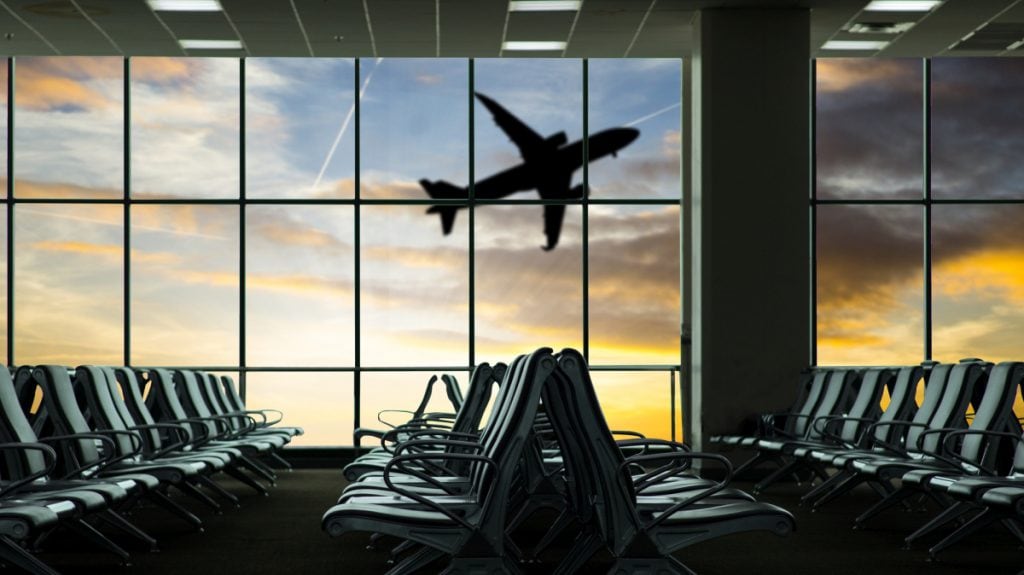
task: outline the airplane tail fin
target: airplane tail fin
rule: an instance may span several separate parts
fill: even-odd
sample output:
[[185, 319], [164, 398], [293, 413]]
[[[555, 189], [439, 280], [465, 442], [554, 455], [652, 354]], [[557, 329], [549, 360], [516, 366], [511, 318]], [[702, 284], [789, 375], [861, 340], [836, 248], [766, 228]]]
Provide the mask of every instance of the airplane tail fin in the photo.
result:
[[[468, 193], [466, 189], [460, 188], [448, 182], [441, 180], [431, 182], [424, 179], [419, 182], [424, 189], [431, 198], [440, 199], [460, 199], [468, 197]], [[442, 227], [444, 235], [448, 235], [452, 230], [457, 212], [458, 206], [440, 205], [434, 205], [427, 210], [427, 213], [437, 213], [441, 216]]]

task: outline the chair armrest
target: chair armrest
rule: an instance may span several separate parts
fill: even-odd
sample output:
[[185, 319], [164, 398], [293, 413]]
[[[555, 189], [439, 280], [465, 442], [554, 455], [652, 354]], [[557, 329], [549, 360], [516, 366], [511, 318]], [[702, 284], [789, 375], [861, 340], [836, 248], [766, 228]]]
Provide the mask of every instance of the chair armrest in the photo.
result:
[[[836, 443], [852, 447], [850, 443], [845, 440], [834, 430], [842, 424], [853, 422], [864, 423], [868, 424], [877, 422], [877, 419], [873, 418], [853, 417], [841, 415], [831, 415], [827, 416], [821, 416], [815, 419], [812, 425], [819, 434], [830, 439]], [[864, 436], [867, 426], [863, 426], [859, 431], [854, 444], [860, 443]]]
[[[418, 502], [444, 515], [470, 530], [474, 530], [475, 526], [443, 506], [423, 496], [402, 488], [394, 484], [391, 479], [392, 469], [396, 468], [400, 471], [414, 476], [444, 490], [449, 492], [441, 482], [417, 470], [407, 468], [406, 463], [431, 459], [436, 460], [451, 460], [474, 461], [482, 463], [490, 467], [493, 473], [498, 474], [500, 471], [497, 464], [493, 459], [478, 454], [450, 453], [430, 453], [428, 454], [411, 454], [398, 456], [387, 463], [383, 475], [384, 481], [388, 488], [398, 494]], [[478, 494], [484, 505], [488, 504], [489, 494]]]
[[[650, 485], [661, 481], [666, 478], [676, 474], [681, 470], [687, 470], [691, 466], [689, 460], [681, 464], [676, 461], [671, 461], [654, 469], [648, 470], [636, 461], [651, 461], [638, 459], [641, 456], [651, 455], [655, 457], [672, 453], [683, 452], [691, 452], [689, 446], [679, 442], [654, 438], [644, 438], [616, 442], [620, 449], [624, 448], [641, 447], [641, 451], [624, 458], [635, 466], [641, 469], [640, 477], [634, 480], [634, 487], [638, 492]], [[651, 447], [665, 448], [659, 452], [650, 452]]]
[[168, 423], [155, 423], [153, 424], [142, 424], [129, 427], [130, 430], [140, 431], [150, 429], [167, 429], [177, 434], [179, 439], [170, 443], [157, 450], [151, 448], [149, 456], [153, 459], [157, 459], [168, 453], [188, 446], [191, 440], [190, 432], [183, 425]]
[[1003, 438], [1012, 440], [1019, 444], [1024, 444], [1024, 437], [1018, 434], [1006, 432], [1001, 432], [986, 430], [961, 429], [952, 431], [943, 438], [942, 445], [943, 451], [951, 458], [964, 464], [969, 465], [978, 469], [990, 476], [995, 476], [999, 473], [995, 470], [986, 468], [975, 462], [968, 461], [953, 449], [952, 443], [952, 439], [969, 435], [980, 435], [995, 438]]
[[940, 435], [940, 440], [938, 449], [934, 450], [926, 450], [923, 446], [923, 442], [926, 436], [936, 434], [948, 434], [958, 429], [956, 428], [930, 428], [922, 432], [919, 436], [916, 445], [917, 450], [922, 453], [925, 453], [954, 467], [960, 467], [960, 462], [955, 459], [948, 457], [942, 453], [945, 443], [944, 438]]
[[395, 428], [399, 424], [393, 424], [387, 421], [383, 418], [384, 414], [395, 413], [407, 414], [412, 417], [416, 417], [416, 413], [412, 411], [405, 410], [391, 409], [383, 410], [378, 412], [377, 419], [380, 423], [390, 428]]
[[72, 441], [84, 440], [91, 440], [100, 441], [107, 448], [106, 453], [99, 453], [100, 457], [98, 461], [83, 464], [79, 461], [74, 449], [68, 450], [68, 454], [72, 457], [74, 467], [69, 466], [69, 470], [59, 479], [68, 479], [81, 476], [83, 472], [89, 469], [97, 469], [104, 465], [113, 458], [116, 451], [116, 445], [110, 437], [96, 433], [81, 433], [74, 434], [51, 436], [39, 439], [39, 443], [50, 444], [65, 445]]
[[725, 488], [732, 479], [733, 469], [731, 462], [723, 456], [715, 453], [680, 451], [672, 453], [653, 455], [644, 455], [631, 457], [620, 465], [618, 473], [622, 476], [622, 472], [629, 464], [641, 461], [668, 460], [686, 460], [691, 461], [695, 459], [720, 462], [725, 469], [726, 475], [722, 481], [714, 482], [708, 488], [700, 490], [695, 494], [680, 501], [667, 508], [657, 517], [644, 526], [645, 531], [653, 528], [670, 517], [671, 515], [689, 505], [714, 494]]
[[907, 449], [889, 442], [874, 438], [874, 431], [882, 427], [886, 427], [896, 425], [908, 427], [918, 427], [928, 429], [927, 424], [919, 423], [907, 420], [890, 420], [876, 422], [868, 427], [864, 434], [868, 437], [872, 438], [872, 445], [885, 449], [902, 457], [906, 457], [909, 455]]
[[44, 459], [44, 468], [41, 470], [18, 479], [11, 481], [0, 487], [0, 498], [17, 491], [21, 487], [44, 477], [53, 471], [57, 461], [57, 455], [54, 449], [48, 445], [36, 442], [29, 442], [25, 443], [0, 443], [0, 450], [8, 450], [37, 451], [42, 452]]
[[428, 453], [418, 448], [431, 446], [454, 447], [462, 449], [470, 449], [474, 451], [480, 451], [484, 448], [480, 443], [473, 441], [442, 439], [418, 439], [401, 443], [394, 454], [397, 456], [405, 455], [407, 452]]

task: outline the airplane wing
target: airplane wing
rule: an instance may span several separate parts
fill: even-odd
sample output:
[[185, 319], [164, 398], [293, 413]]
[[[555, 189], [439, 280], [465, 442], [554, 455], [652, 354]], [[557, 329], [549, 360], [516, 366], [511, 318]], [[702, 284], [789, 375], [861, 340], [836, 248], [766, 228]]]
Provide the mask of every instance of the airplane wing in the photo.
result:
[[542, 247], [546, 252], [552, 250], [558, 243], [566, 209], [566, 205], [546, 205], [544, 208], [544, 230], [547, 240], [547, 245]]
[[476, 96], [491, 113], [495, 122], [518, 147], [523, 159], [528, 159], [536, 153], [544, 150], [544, 138], [521, 121], [492, 99], [478, 92]]

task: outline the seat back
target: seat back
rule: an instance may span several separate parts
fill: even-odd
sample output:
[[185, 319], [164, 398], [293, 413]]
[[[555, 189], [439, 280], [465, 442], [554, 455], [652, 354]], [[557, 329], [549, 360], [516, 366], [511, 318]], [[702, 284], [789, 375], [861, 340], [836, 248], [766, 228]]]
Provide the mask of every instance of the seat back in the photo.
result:
[[[128, 431], [129, 424], [124, 421], [114, 402], [107, 379], [106, 373], [100, 368], [96, 366], [81, 366], [76, 369], [74, 384], [81, 395], [85, 397], [94, 429], [121, 431]], [[130, 453], [134, 450], [134, 445], [130, 438], [123, 434], [117, 433], [110, 438], [116, 443], [119, 454]]]
[[[20, 401], [15, 391], [15, 387], [11, 376], [7, 369], [0, 369], [0, 430], [1, 434], [0, 441], [14, 443], [35, 443], [38, 439], [23, 409]], [[6, 470], [10, 471], [8, 479], [15, 479], [45, 470], [45, 459], [41, 452], [33, 450], [5, 450], [2, 452]]]
[[805, 422], [805, 428], [804, 437], [819, 441], [822, 437], [820, 426], [813, 426], [815, 419], [842, 414], [850, 404], [850, 398], [854, 396], [858, 384], [860, 380], [859, 375], [855, 370], [837, 369], [830, 372], [826, 382], [820, 394], [820, 399]]
[[953, 364], [934, 364], [929, 371], [925, 382], [924, 399], [911, 420], [916, 425], [908, 428], [895, 426], [890, 426], [892, 430], [880, 429], [876, 432], [876, 436], [880, 434], [890, 434], [894, 440], [898, 437], [902, 439], [905, 445], [909, 448], [916, 446], [917, 439], [923, 430], [922, 426], [927, 426], [936, 412], [944, 396], [945, 388], [952, 370]]
[[467, 393], [452, 425], [452, 430], [461, 433], [476, 433], [479, 429], [479, 424], [491, 396], [493, 387], [492, 380], [494, 369], [487, 363], [481, 363], [471, 372]]
[[[46, 406], [47, 412], [57, 434], [66, 435], [90, 433], [92, 430], [80, 405], [67, 366], [45, 365], [33, 368], [33, 377], [43, 390], [43, 402]], [[60, 445], [65, 454], [64, 462], [76, 459], [83, 465], [97, 463], [102, 459], [94, 439], [82, 438]]]
[[860, 419], [877, 420], [881, 414], [880, 400], [884, 390], [895, 376], [894, 370], [887, 368], [870, 368], [864, 372], [855, 398], [847, 414], [851, 419], [843, 424], [839, 431], [839, 435], [846, 443], [854, 443], [860, 435], [861, 431], [865, 426], [865, 422], [855, 420]]
[[[983, 382], [991, 365], [983, 362], [969, 361], [953, 365], [942, 391], [942, 395], [934, 412], [927, 423], [927, 427], [933, 429], [962, 429], [967, 427], [966, 414], [974, 393], [975, 386]], [[921, 447], [924, 451], [934, 452], [940, 448], [941, 434], [929, 434], [924, 437]], [[908, 431], [907, 438], [907, 449], [915, 449], [918, 444], [918, 438], [925, 429], [915, 428]]]
[[[916, 389], [919, 381], [923, 375], [923, 368], [919, 366], [907, 366], [899, 369], [898, 373], [888, 386], [890, 395], [890, 402], [878, 418], [879, 422], [901, 421], [912, 420], [917, 412], [915, 397]], [[904, 432], [899, 426], [883, 425], [876, 427], [872, 438], [867, 438], [889, 443], [898, 443]]]
[[[145, 398], [145, 405], [149, 407], [150, 411], [158, 421], [174, 421], [186, 419], [190, 417], [179, 399], [176, 389], [175, 376], [172, 371], [164, 368], [154, 368], [140, 371], [144, 377], [148, 378], [150, 385], [149, 395]], [[213, 424], [208, 424], [207, 429]]]
[[464, 403], [464, 397], [456, 377], [450, 374], [442, 374], [441, 378], [444, 383], [447, 396], [455, 411], [458, 412], [462, 407]]
[[[176, 370], [173, 375], [173, 386], [176, 391], [180, 403], [188, 417], [197, 418], [209, 418], [214, 415], [206, 403], [201, 391], [196, 373], [190, 370]], [[206, 427], [211, 437], [219, 435], [217, 427], [211, 419], [199, 423]]]
[[802, 403], [795, 412], [796, 417], [787, 418], [784, 429], [794, 436], [801, 437], [805, 435], [810, 425], [812, 417], [825, 391], [830, 374], [830, 370], [816, 370], [814, 374]]
[[[1013, 410], [1014, 401], [1018, 396], [1024, 371], [1024, 364], [1009, 361], [1000, 363], [993, 368], [986, 382], [984, 392], [976, 408], [974, 418], [970, 426], [971, 430], [1002, 432], [1011, 429], [1008, 424], [1017, 422]], [[994, 468], [999, 450], [997, 441], [991, 443], [981, 434], [966, 434], [960, 446], [960, 456], [966, 460], [988, 468]]]
[[224, 387], [231, 405], [235, 411], [245, 411], [247, 407], [239, 394], [234, 381], [230, 376], [225, 375], [220, 377], [223, 388]]
[[[157, 422], [158, 415], [154, 415], [149, 406], [142, 396], [142, 385], [139, 379], [140, 373], [150, 377], [151, 391], [157, 388], [152, 382], [158, 378], [157, 374], [148, 375], [146, 370], [142, 369], [137, 371], [127, 367], [119, 367], [115, 368], [104, 368], [113, 371], [113, 376], [110, 380], [112, 387], [112, 394], [116, 396], [119, 389], [124, 406], [128, 411], [132, 419], [139, 425], [151, 425]], [[147, 443], [155, 450], [159, 450], [163, 442], [163, 437], [158, 429], [142, 429], [141, 432], [147, 436]], [[191, 442], [193, 435], [189, 425], [182, 426], [186, 443]], [[155, 403], [156, 393], [151, 393], [151, 397]], [[168, 417], [161, 420], [166, 421], [178, 418]]]

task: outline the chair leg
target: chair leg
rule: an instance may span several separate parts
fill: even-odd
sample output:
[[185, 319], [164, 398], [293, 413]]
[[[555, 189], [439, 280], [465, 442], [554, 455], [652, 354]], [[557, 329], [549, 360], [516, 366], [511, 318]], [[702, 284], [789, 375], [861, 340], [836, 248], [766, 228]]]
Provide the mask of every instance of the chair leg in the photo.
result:
[[816, 511], [825, 505], [854, 489], [858, 485], [865, 481], [864, 476], [854, 473], [843, 480], [831, 490], [825, 493], [814, 502], [812, 509]]
[[202, 485], [210, 489], [223, 498], [228, 500], [235, 508], [240, 507], [240, 502], [237, 496], [227, 490], [207, 476], [200, 476], [199, 481]]
[[119, 557], [125, 566], [130, 566], [130, 554], [86, 522], [81, 519], [76, 519], [66, 524], [69, 529], [87, 540]]
[[759, 494], [775, 483], [784, 476], [794, 473], [798, 468], [801, 462], [797, 461], [790, 461], [792, 462], [785, 463], [754, 486], [752, 490], [753, 494]]
[[269, 458], [275, 462], [287, 471], [291, 472], [293, 469], [292, 465], [278, 454], [276, 452], [269, 454]]
[[51, 568], [19, 545], [18, 543], [5, 536], [0, 536], [0, 558], [4, 562], [17, 567], [33, 575], [60, 575], [58, 572]]
[[224, 468], [224, 472], [252, 488], [262, 495], [268, 497], [269, 493], [266, 488], [251, 477], [247, 475], [239, 468], [232, 464]]
[[141, 541], [148, 546], [150, 552], [159, 552], [157, 540], [117, 513], [112, 510], [108, 509], [97, 515], [97, 518], [127, 534]]
[[544, 535], [534, 546], [530, 553], [530, 559], [535, 558], [548, 548], [561, 533], [577, 521], [576, 515], [568, 509], [564, 509], [554, 523], [549, 527]]
[[200, 532], [204, 532], [202, 520], [185, 508], [172, 500], [164, 493], [158, 490], [152, 490], [147, 493], [147, 498], [154, 503], [160, 506], [181, 518], [195, 527]]
[[581, 567], [597, 552], [605, 545], [600, 538], [584, 529], [577, 537], [569, 551], [563, 558], [557, 567], [553, 572], [553, 575], [568, 575], [578, 573]]
[[778, 459], [775, 455], [769, 456], [759, 452], [735, 469], [733, 474], [733, 478], [740, 478], [743, 473], [760, 465], [765, 462]]
[[1002, 518], [991, 509], [988, 509], [977, 515], [957, 530], [929, 549], [929, 555], [931, 559], [935, 559], [938, 554], [947, 548], [959, 542], [969, 536]]
[[176, 488], [183, 493], [204, 504], [218, 514], [222, 513], [221, 505], [214, 500], [208, 495], [200, 490], [194, 485], [186, 481], [175, 484]]
[[411, 555], [387, 571], [386, 575], [404, 575], [414, 573], [420, 570], [434, 561], [446, 555], [439, 550], [428, 547], [423, 547], [422, 549]]
[[894, 491], [870, 507], [854, 520], [855, 528], [862, 528], [867, 521], [888, 509], [896, 505], [915, 494], [915, 491], [905, 487], [901, 487]]
[[245, 455], [241, 455], [237, 461], [247, 469], [269, 482], [272, 486], [276, 485], [276, 476], [271, 469], [256, 460]]
[[1024, 543], [1024, 531], [1017, 520], [1013, 518], [1006, 518], [1002, 520], [1003, 526], [1012, 534], [1017, 538], [1019, 542]]
[[849, 472], [840, 470], [802, 496], [800, 500], [800, 505], [813, 504], [816, 499], [824, 493], [830, 490], [843, 481]]
[[976, 507], [969, 502], [960, 502], [955, 505], [950, 507], [905, 538], [905, 548], [908, 549], [919, 539], [929, 534], [938, 528], [963, 515]]

